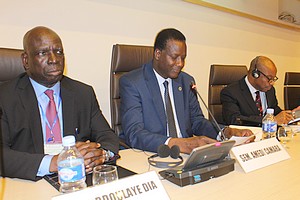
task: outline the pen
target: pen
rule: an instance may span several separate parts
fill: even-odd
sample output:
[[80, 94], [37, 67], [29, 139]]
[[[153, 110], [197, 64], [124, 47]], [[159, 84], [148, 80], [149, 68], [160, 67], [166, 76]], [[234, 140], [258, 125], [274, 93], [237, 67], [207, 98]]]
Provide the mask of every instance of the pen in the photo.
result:
[[77, 136], [79, 135], [79, 131], [77, 127], [75, 129], [75, 137], [77, 141]]

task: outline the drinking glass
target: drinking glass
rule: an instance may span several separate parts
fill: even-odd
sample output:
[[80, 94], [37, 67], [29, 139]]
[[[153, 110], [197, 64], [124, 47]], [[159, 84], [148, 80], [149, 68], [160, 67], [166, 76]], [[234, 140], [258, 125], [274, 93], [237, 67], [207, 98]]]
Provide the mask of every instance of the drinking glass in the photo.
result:
[[118, 180], [118, 178], [117, 167], [112, 165], [100, 165], [93, 168], [93, 176], [92, 181], [94, 186], [96, 185], [103, 184], [117, 180]]
[[279, 127], [277, 133], [277, 137], [282, 145], [284, 146], [282, 147], [288, 148], [287, 145], [287, 144], [291, 139], [291, 133], [288, 133], [288, 131], [286, 131], [285, 127]]
[[292, 126], [293, 125], [286, 125], [285, 127], [284, 125], [285, 131], [286, 131], [289, 136], [290, 134], [291, 140], [295, 135], [296, 137], [296, 134], [293, 129]]

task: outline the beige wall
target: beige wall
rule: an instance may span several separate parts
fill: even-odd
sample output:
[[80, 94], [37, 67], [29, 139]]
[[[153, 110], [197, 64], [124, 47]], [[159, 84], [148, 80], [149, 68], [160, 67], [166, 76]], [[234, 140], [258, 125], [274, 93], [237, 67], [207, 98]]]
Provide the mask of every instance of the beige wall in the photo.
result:
[[0, 25], [0, 47], [22, 48], [22, 38], [25, 32], [34, 26], [41, 25], [47, 26], [55, 30], [61, 37], [63, 41], [67, 60], [67, 67], [66, 74], [71, 77], [87, 83], [94, 87], [105, 116], [110, 122], [109, 75], [112, 44], [118, 43], [129, 44], [152, 45], [156, 33], [165, 27], [174, 27], [179, 29], [187, 36], [188, 52], [185, 70], [194, 76], [198, 85], [198, 89], [206, 100], [207, 99], [209, 68], [212, 63], [233, 64], [244, 64], [248, 66], [251, 59], [258, 55], [267, 55], [277, 64], [279, 80], [276, 85], [278, 99], [281, 107], [283, 107], [283, 80], [285, 71], [300, 71], [300, 32], [291, 31], [213, 10], [178, 0], [63, 0], [41, 1], [35, 0], [19, 1], [13, 0], [7, 1], [1, 0]]

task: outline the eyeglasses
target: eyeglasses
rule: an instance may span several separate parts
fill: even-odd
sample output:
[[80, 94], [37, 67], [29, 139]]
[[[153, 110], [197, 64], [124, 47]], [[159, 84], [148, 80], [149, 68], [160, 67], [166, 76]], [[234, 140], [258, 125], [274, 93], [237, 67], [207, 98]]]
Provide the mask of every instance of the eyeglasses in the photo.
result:
[[264, 75], [264, 77], [268, 79], [268, 81], [270, 84], [275, 83], [278, 79], [278, 77], [276, 76], [273, 78], [271, 78], [259, 70], [257, 68], [257, 71], [263, 75]]

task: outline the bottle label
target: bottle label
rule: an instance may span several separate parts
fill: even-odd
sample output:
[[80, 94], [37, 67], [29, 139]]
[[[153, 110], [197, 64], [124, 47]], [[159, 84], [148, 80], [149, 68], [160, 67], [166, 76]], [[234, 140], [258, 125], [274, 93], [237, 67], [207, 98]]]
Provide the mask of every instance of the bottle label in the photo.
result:
[[58, 170], [59, 178], [60, 183], [65, 182], [75, 182], [84, 178], [85, 176], [85, 169], [84, 164], [79, 164], [81, 165], [78, 165], [70, 167], [64, 167], [58, 166]]
[[277, 123], [273, 122], [269, 122], [271, 123], [263, 123], [263, 124], [262, 128], [263, 132], [272, 132], [272, 133], [277, 131]]

